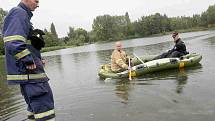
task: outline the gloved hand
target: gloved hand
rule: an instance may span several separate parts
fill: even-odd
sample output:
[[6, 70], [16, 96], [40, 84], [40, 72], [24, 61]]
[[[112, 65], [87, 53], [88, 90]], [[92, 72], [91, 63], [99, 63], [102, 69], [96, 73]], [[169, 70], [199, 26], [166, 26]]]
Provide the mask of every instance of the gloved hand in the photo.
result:
[[129, 70], [133, 68], [129, 67], [126, 69]]
[[131, 60], [131, 58], [128, 54], [126, 58], [129, 59], [130, 58]]
[[128, 70], [133, 70], [131, 71], [136, 70], [136, 66], [132, 66], [134, 67], [128, 67]]
[[136, 66], [134, 66], [130, 69], [135, 70], [136, 70]]
[[131, 62], [132, 60], [130, 56], [126, 56], [126, 64], [129, 64], [129, 57]]

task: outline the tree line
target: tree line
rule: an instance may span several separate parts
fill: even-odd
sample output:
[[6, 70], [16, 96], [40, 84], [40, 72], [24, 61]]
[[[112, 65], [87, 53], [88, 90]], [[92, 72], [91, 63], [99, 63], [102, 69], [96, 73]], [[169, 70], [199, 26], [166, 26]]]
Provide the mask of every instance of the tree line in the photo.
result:
[[[164, 34], [172, 31], [192, 29], [199, 28], [210, 28], [215, 27], [215, 5], [210, 5], [206, 11], [199, 14], [194, 14], [193, 16], [185, 17], [187, 16], [169, 17], [164, 14], [157, 13], [150, 15], [141, 17], [137, 20], [131, 22], [128, 11], [124, 15], [116, 16], [112, 16], [107, 14], [105, 15], [97, 16], [93, 21], [92, 28], [89, 32], [82, 28], [75, 29], [74, 27], [69, 27], [68, 32], [66, 37], [59, 38], [57, 33], [55, 27], [54, 23], [51, 24], [49, 29], [44, 29], [45, 34], [44, 38], [46, 43], [46, 47], [61, 46], [78, 46], [91, 43], [100, 42], [113, 41], [125, 39], [136, 38], [143, 37], [156, 34]], [[0, 8], [0, 46], [0, 54], [3, 54], [4, 51], [3, 46], [3, 42], [1, 32], [4, 17], [6, 16], [7, 12]]]

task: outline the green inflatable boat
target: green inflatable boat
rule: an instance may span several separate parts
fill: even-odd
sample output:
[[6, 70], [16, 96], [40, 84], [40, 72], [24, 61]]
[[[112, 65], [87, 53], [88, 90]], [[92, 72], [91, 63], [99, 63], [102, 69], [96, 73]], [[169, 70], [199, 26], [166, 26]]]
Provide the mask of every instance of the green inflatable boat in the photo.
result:
[[[145, 74], [163, 70], [170, 69], [178, 69], [195, 65], [199, 63], [201, 61], [202, 57], [200, 54], [192, 53], [187, 55], [186, 55], [179, 59], [180, 58], [166, 58], [154, 60], [151, 60], [156, 56], [143, 56], [139, 58], [133, 58], [132, 61], [133, 66], [132, 69], [131, 73], [130, 73], [132, 77], [142, 76]], [[98, 74], [100, 78], [104, 79], [109, 78], [117, 79], [122, 78], [128, 78], [129, 72], [128, 70], [119, 73], [115, 73], [111, 71], [111, 67], [110, 64], [105, 64], [101, 66]], [[145, 63], [142, 63], [139, 59], [140, 59]]]

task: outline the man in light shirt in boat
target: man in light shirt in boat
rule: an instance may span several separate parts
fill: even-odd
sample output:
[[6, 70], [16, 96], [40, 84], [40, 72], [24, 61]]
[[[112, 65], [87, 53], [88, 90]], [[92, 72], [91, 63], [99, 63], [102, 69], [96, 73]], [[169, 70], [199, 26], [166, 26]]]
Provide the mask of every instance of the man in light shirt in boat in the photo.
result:
[[115, 43], [115, 49], [112, 53], [111, 58], [111, 70], [114, 72], [120, 72], [124, 71], [128, 69], [128, 65], [127, 62], [128, 58], [125, 52], [126, 51], [123, 51], [122, 47], [122, 43], [119, 41]]

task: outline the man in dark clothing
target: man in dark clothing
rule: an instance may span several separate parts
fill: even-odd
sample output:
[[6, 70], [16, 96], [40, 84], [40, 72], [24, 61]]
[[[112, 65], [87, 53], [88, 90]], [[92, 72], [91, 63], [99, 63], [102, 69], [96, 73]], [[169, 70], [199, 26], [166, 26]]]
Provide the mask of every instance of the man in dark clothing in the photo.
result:
[[174, 40], [175, 45], [174, 45], [173, 49], [169, 50], [169, 51], [162, 54], [154, 58], [154, 60], [157, 59], [165, 58], [169, 57], [172, 58], [176, 57], [180, 57], [184, 55], [188, 54], [190, 53], [186, 51], [186, 47], [185, 43], [180, 39], [182, 38], [179, 38], [179, 34], [176, 32], [175, 31], [172, 35], [172, 36]]
[[[43, 67], [43, 61], [41, 57], [40, 50], [45, 45], [44, 41], [42, 37], [45, 34], [40, 30], [34, 30], [30, 20], [33, 15], [32, 11], [33, 11], [37, 8], [39, 4], [39, 0], [22, 0], [17, 7], [12, 8], [6, 17], [4, 21], [3, 28], [3, 36], [5, 51], [5, 58], [7, 74], [7, 78], [8, 84], [20, 85], [21, 92], [28, 106], [28, 110], [29, 114], [28, 119], [36, 121], [54, 121], [55, 119], [54, 103], [52, 91], [50, 87], [48, 82], [49, 78], [47, 76]], [[26, 40], [31, 40], [31, 44], [27, 44]]]

